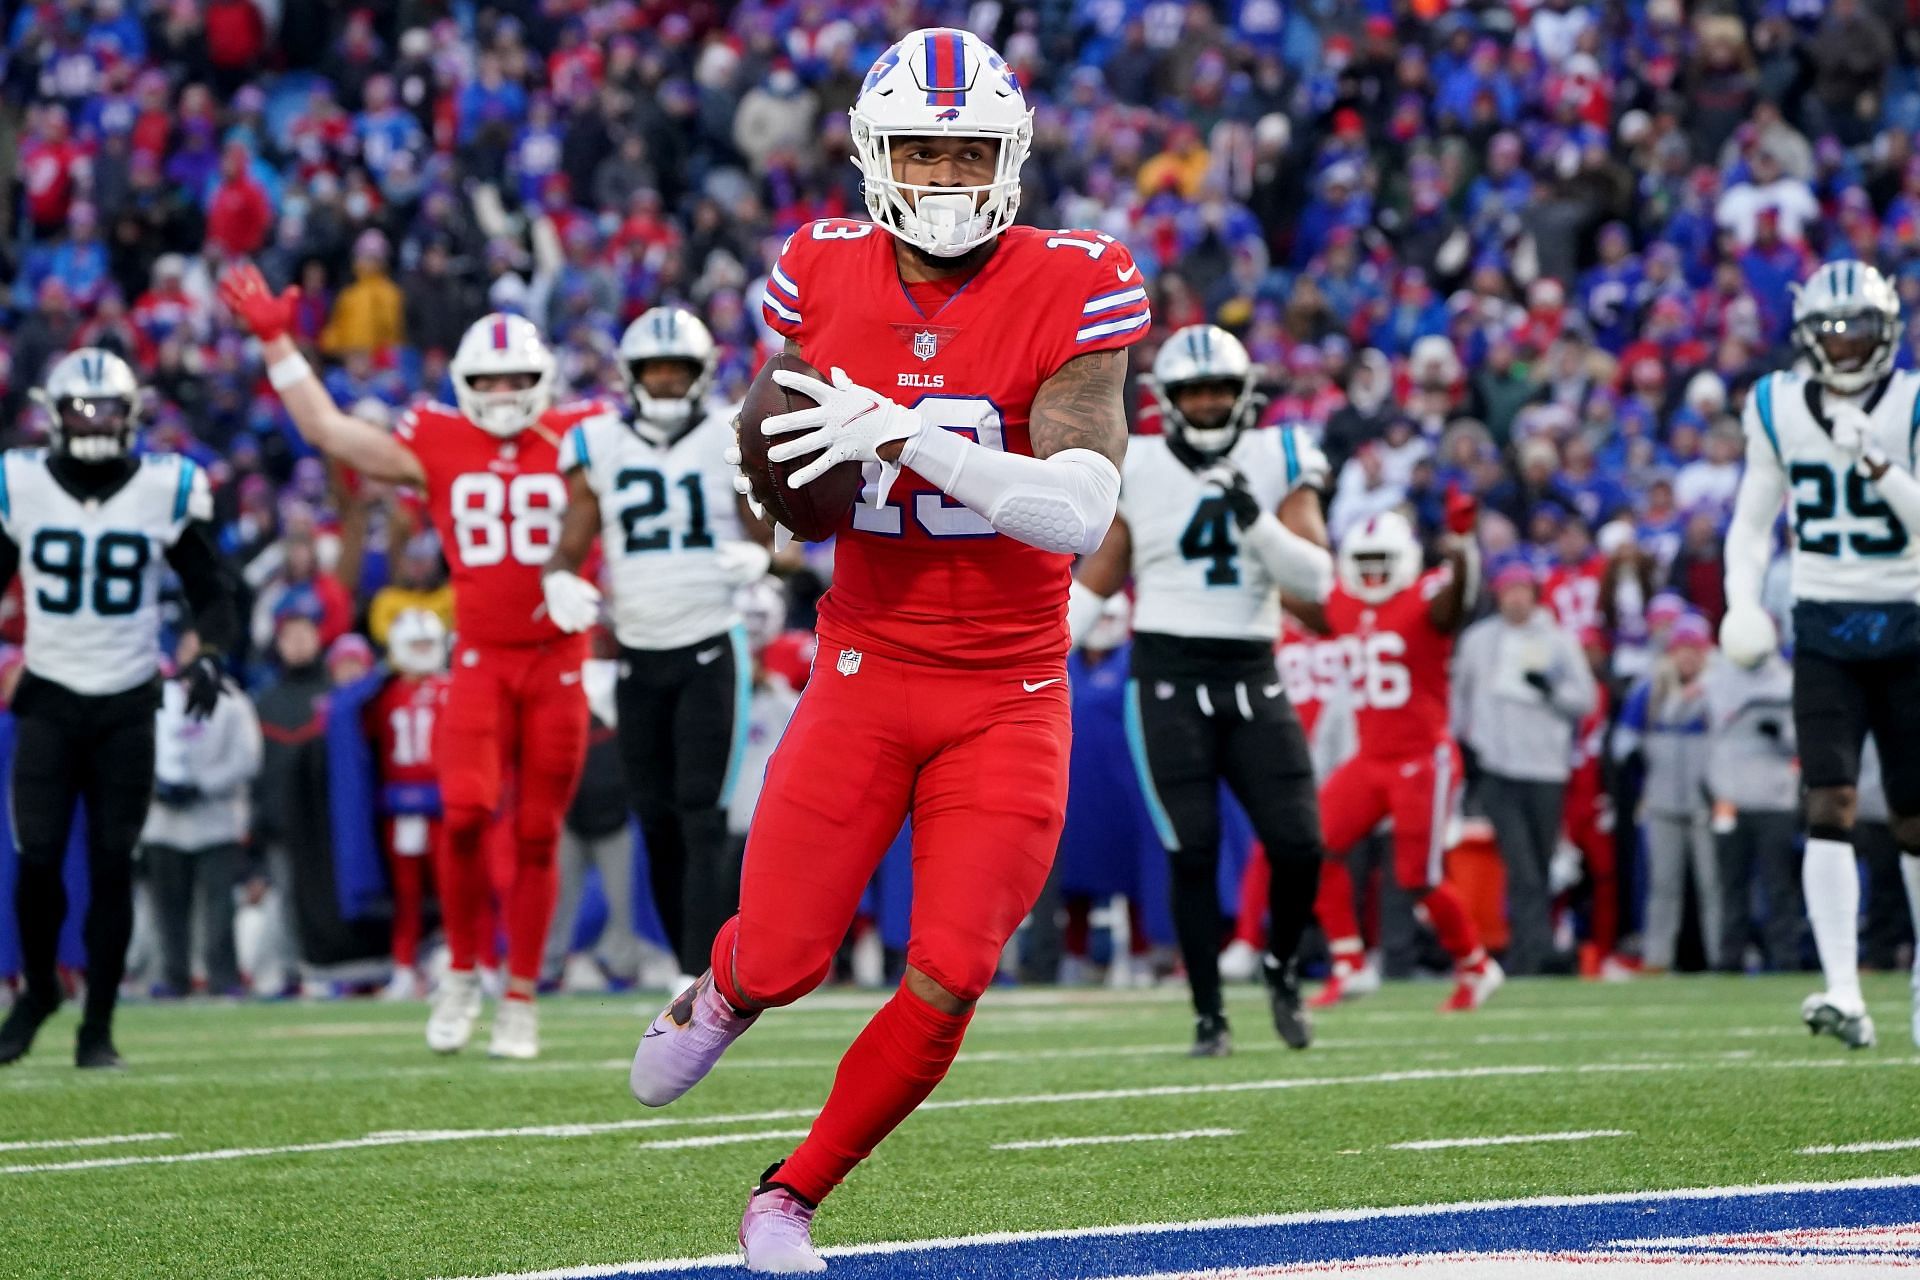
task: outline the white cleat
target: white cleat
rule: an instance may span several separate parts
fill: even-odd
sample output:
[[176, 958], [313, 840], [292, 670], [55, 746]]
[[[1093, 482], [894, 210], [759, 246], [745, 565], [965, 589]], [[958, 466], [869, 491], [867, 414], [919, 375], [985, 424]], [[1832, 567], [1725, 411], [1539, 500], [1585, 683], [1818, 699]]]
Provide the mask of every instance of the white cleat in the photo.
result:
[[1801, 1008], [1801, 1018], [1813, 1035], [1830, 1034], [1852, 1049], [1873, 1048], [1877, 1042], [1874, 1023], [1862, 1006], [1853, 1007], [1837, 1002], [1827, 993], [1815, 993], [1805, 1000]]
[[757, 1190], [750, 1198], [739, 1233], [747, 1271], [755, 1273], [792, 1274], [825, 1272], [827, 1265], [812, 1246], [809, 1227], [816, 1209], [783, 1186], [767, 1186]]
[[610, 988], [605, 972], [592, 956], [582, 953], [576, 953], [566, 958], [561, 979], [561, 988], [570, 993], [604, 993]]
[[1220, 954], [1218, 960], [1219, 973], [1222, 980], [1230, 982], [1251, 982], [1261, 971], [1263, 952], [1242, 939], [1236, 938]]
[[539, 1056], [539, 1047], [537, 1011], [532, 1000], [505, 999], [496, 1006], [488, 1052], [488, 1057], [531, 1061]]
[[388, 983], [380, 992], [380, 999], [387, 1001], [411, 1001], [419, 998], [422, 993], [420, 981], [417, 971], [407, 967], [396, 968]]
[[1348, 997], [1359, 997], [1378, 993], [1382, 985], [1382, 977], [1377, 955], [1369, 954], [1359, 968], [1348, 974], [1345, 980], [1345, 992]]
[[653, 1019], [637, 1047], [630, 1071], [630, 1088], [636, 1100], [649, 1107], [663, 1107], [680, 1097], [708, 1074], [734, 1040], [750, 1027], [758, 1014], [742, 1015], [730, 1008], [715, 988], [710, 970], [686, 989]]
[[434, 995], [426, 1028], [426, 1040], [429, 1048], [438, 1053], [454, 1053], [464, 1048], [470, 1042], [481, 1005], [481, 993], [478, 976], [472, 971], [461, 972], [449, 970]]
[[1461, 1012], [1479, 1009], [1505, 982], [1504, 970], [1495, 959], [1487, 957], [1476, 967], [1456, 970], [1456, 988], [1449, 998], [1441, 1007], [1442, 1012]]

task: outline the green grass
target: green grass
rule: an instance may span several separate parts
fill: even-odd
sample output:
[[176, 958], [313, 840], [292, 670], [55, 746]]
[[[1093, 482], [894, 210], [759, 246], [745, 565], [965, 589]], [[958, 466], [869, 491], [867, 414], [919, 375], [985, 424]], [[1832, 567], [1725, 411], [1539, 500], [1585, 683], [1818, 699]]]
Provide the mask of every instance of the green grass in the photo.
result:
[[[823, 1210], [816, 1234], [822, 1244], [1358, 1206], [1920, 1173], [1920, 1150], [1844, 1156], [1798, 1155], [1806, 1145], [1920, 1136], [1920, 1064], [1908, 1039], [1905, 979], [1870, 979], [1884, 1044], [1868, 1054], [1809, 1039], [1794, 1019], [1811, 979], [1670, 979], [1615, 985], [1517, 981], [1476, 1016], [1438, 1016], [1439, 987], [1403, 984], [1319, 1019], [1320, 1045], [1301, 1055], [1276, 1045], [1254, 988], [1236, 990], [1232, 1010], [1241, 1051], [1227, 1061], [1188, 1061], [1184, 993], [1010, 992], [990, 995], [936, 1104], [908, 1122]], [[0, 1143], [166, 1131], [174, 1139], [80, 1149], [0, 1151], [1, 1166], [361, 1139], [378, 1131], [487, 1129], [658, 1120], [656, 1127], [568, 1136], [491, 1136], [201, 1162], [0, 1175], [0, 1276], [432, 1277], [727, 1252], [747, 1186], [793, 1139], [662, 1151], [644, 1143], [709, 1135], [805, 1129], [807, 1117], [720, 1119], [817, 1106], [842, 1050], [879, 997], [830, 992], [766, 1018], [707, 1083], [674, 1109], [648, 1114], [628, 1099], [623, 1068], [643, 1023], [635, 996], [562, 999], [543, 1004], [544, 1057], [538, 1064], [490, 1064], [479, 1051], [437, 1060], [421, 1044], [424, 1007], [369, 1004], [128, 1007], [118, 1041], [134, 1067], [124, 1075], [78, 1074], [70, 1067], [72, 1012], [49, 1024], [34, 1055], [0, 1075]], [[1389, 1149], [1409, 1140], [1595, 1129], [1626, 1129], [1632, 1136], [1581, 1142], [1419, 1152]], [[996, 1142], [1198, 1129], [1241, 1129], [1237, 1138], [996, 1152]], [[1236, 1083], [1258, 1088], [1048, 1101], [1043, 1095]], [[1464, 1077], [1447, 1073], [1504, 1066], [1549, 1070]], [[1369, 1082], [1384, 1072], [1438, 1074]]]

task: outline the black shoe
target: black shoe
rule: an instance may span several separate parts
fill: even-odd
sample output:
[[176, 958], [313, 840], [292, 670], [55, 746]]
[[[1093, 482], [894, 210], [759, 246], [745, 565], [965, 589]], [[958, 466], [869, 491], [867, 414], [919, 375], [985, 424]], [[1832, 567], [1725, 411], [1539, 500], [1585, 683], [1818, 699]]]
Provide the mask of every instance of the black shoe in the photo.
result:
[[1275, 1028], [1281, 1039], [1292, 1049], [1303, 1050], [1312, 1043], [1312, 1024], [1303, 1007], [1300, 994], [1297, 961], [1291, 960], [1282, 965], [1270, 955], [1263, 960], [1263, 974], [1266, 984], [1269, 1004]]
[[1189, 1051], [1189, 1056], [1196, 1058], [1230, 1056], [1232, 1049], [1230, 1030], [1225, 1015], [1202, 1015], [1196, 1019], [1195, 1042]]
[[112, 1043], [110, 1027], [95, 1028], [82, 1024], [76, 1041], [75, 1066], [82, 1069], [121, 1069], [126, 1065]]
[[49, 1002], [35, 999], [31, 994], [25, 994], [15, 1003], [0, 1027], [0, 1065], [11, 1064], [25, 1055], [30, 1049], [40, 1027], [57, 1009], [60, 1003], [57, 998]]

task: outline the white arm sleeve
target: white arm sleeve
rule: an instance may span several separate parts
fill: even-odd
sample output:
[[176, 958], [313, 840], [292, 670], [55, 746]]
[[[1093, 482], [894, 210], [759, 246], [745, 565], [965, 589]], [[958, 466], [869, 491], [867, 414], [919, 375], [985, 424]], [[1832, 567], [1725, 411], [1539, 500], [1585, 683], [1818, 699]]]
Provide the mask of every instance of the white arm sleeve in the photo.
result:
[[1875, 488], [1902, 523], [1910, 530], [1920, 529], [1920, 481], [1910, 472], [1891, 462], [1880, 478], [1874, 482]]
[[1107, 458], [1088, 449], [1068, 449], [1043, 459], [986, 448], [945, 429], [925, 428], [910, 438], [903, 449], [899, 464], [910, 467], [946, 493], [986, 519], [996, 531], [1046, 551], [1091, 555], [1103, 541], [1116, 513], [1121, 474]]
[[1749, 429], [1746, 468], [1741, 480], [1723, 552], [1725, 567], [1725, 594], [1729, 607], [1743, 605], [1760, 608], [1761, 586], [1773, 552], [1773, 528], [1787, 493], [1786, 478], [1773, 447], [1759, 431]]
[[1252, 525], [1241, 533], [1241, 544], [1259, 560], [1284, 593], [1317, 603], [1324, 602], [1332, 587], [1333, 561], [1328, 551], [1287, 529], [1272, 513], [1262, 512]]
[[1081, 646], [1099, 619], [1106, 599], [1075, 578], [1070, 584], [1067, 618], [1071, 645], [1076, 648]]

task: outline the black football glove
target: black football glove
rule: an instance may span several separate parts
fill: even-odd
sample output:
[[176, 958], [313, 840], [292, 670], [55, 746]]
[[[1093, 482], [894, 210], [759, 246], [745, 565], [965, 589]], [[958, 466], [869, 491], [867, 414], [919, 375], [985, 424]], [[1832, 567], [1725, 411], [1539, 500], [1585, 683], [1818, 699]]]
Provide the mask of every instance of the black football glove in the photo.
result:
[[1547, 674], [1542, 671], [1529, 671], [1524, 674], [1523, 678], [1527, 684], [1536, 690], [1544, 697], [1550, 699], [1553, 695], [1553, 685]]
[[186, 688], [186, 712], [194, 720], [203, 720], [211, 715], [221, 694], [223, 682], [223, 672], [217, 655], [211, 652], [202, 652], [181, 672]]
[[1251, 492], [1243, 475], [1229, 463], [1219, 462], [1208, 468], [1201, 476], [1204, 482], [1216, 489], [1227, 505], [1238, 528], [1244, 531], [1256, 521], [1261, 513], [1259, 502]]
[[155, 799], [162, 804], [171, 807], [184, 807], [198, 801], [203, 795], [198, 787], [190, 783], [179, 783], [157, 782], [155, 788]]
[[1773, 719], [1767, 719], [1759, 722], [1756, 726], [1758, 734], [1778, 744], [1782, 738], [1784, 730], [1781, 722]]

